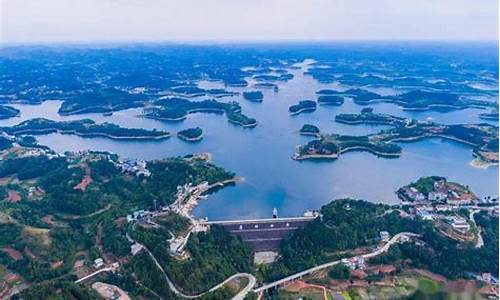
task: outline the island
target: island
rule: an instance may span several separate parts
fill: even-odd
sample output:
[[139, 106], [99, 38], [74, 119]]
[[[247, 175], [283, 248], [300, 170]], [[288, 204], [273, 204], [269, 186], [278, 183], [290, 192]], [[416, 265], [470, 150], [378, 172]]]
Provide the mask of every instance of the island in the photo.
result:
[[243, 98], [252, 102], [262, 102], [263, 100], [264, 95], [263, 94], [261, 91], [245, 91], [247, 92], [243, 92]]
[[304, 124], [300, 130], [299, 132], [301, 135], [312, 136], [316, 136], [316, 137], [320, 135], [320, 129], [316, 126], [309, 124]]
[[382, 125], [405, 126], [411, 124], [406, 124], [414, 120], [405, 118], [393, 116], [388, 114], [374, 113], [372, 108], [363, 108], [360, 114], [339, 114], [335, 116], [335, 121], [341, 123], [353, 125], [362, 124]]
[[24, 121], [14, 126], [6, 127], [1, 127], [1, 130], [10, 135], [43, 135], [52, 133], [71, 134], [86, 137], [103, 137], [118, 140], [158, 140], [170, 138], [170, 133], [165, 131], [138, 129], [140, 128], [124, 128], [112, 123], [108, 123], [96, 124], [93, 120], [87, 119], [72, 121], [55, 121], [42, 118], [37, 118]]
[[386, 158], [395, 158], [401, 156], [401, 147], [396, 144], [388, 143], [374, 139], [369, 136], [353, 136], [333, 134], [322, 134], [319, 139], [313, 140], [302, 146], [298, 146], [292, 157], [295, 160], [320, 159], [335, 160], [343, 153], [354, 151], [366, 151], [378, 156]]
[[341, 114], [336, 117], [336, 121], [351, 124], [376, 124], [391, 125], [395, 127], [365, 136], [347, 136], [335, 134], [322, 134], [319, 139], [311, 141], [306, 145], [297, 147], [292, 158], [298, 160], [320, 158], [336, 159], [342, 153], [350, 151], [367, 151], [381, 157], [397, 157], [401, 155], [401, 147], [394, 142], [409, 142], [416, 141], [426, 138], [442, 138], [462, 143], [472, 147], [475, 159], [488, 164], [498, 164], [498, 127], [488, 124], [467, 124], [447, 125], [396, 117], [390, 115], [373, 113], [370, 109], [358, 114]]
[[199, 127], [193, 127], [195, 128], [190, 128], [179, 131], [177, 134], [179, 138], [185, 141], [192, 142], [201, 141], [203, 137], [203, 132], [201, 128]]
[[17, 109], [13, 107], [4, 105], [0, 105], [0, 119], [6, 119], [18, 116], [20, 115], [20, 111]]
[[89, 113], [108, 113], [125, 109], [143, 106], [147, 99], [144, 95], [122, 90], [117, 88], [104, 88], [102, 89], [89, 91], [85, 90], [79, 91], [71, 95], [63, 102], [58, 111], [59, 115], [69, 115]]
[[324, 89], [317, 92], [318, 95], [339, 96], [346, 96], [351, 97], [356, 104], [363, 105], [368, 105], [373, 103], [384, 102], [397, 104], [405, 110], [416, 110], [420, 111], [429, 110], [455, 110], [469, 108], [479, 108], [484, 109], [497, 107], [499, 103], [492, 101], [478, 100], [462, 97], [458, 94], [450, 92], [420, 90], [416, 90], [402, 93], [397, 95], [382, 95], [360, 88], [350, 89], [344, 91], [340, 91], [328, 89]]
[[189, 113], [214, 113], [225, 114], [229, 122], [247, 128], [251, 128], [257, 126], [257, 121], [241, 113], [241, 107], [239, 103], [233, 101], [229, 102], [221, 102], [214, 100], [193, 101], [183, 98], [174, 97], [170, 98], [161, 99], [155, 102], [153, 107], [144, 108], [143, 111], [142, 116], [148, 118], [166, 121], [181, 121], [185, 119]]
[[176, 95], [187, 97], [195, 97], [210, 96], [218, 98], [237, 95], [237, 93], [233, 92], [223, 89], [204, 89], [199, 87], [195, 85], [183, 85], [179, 86], [175, 86], [170, 89], [175, 96]]
[[332, 105], [339, 106], [343, 104], [344, 102], [344, 98], [340, 96], [334, 95], [320, 95], [318, 98], [318, 103], [321, 105]]
[[293, 105], [289, 107], [289, 111], [291, 115], [297, 115], [303, 112], [311, 112], [316, 110], [317, 104], [315, 101], [309, 100], [302, 100], [297, 104]]

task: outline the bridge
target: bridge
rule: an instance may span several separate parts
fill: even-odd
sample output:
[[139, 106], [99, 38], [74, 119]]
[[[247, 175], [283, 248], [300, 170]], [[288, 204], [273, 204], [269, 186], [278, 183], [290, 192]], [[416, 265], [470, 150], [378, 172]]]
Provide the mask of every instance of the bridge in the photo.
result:
[[206, 225], [217, 225], [221, 226], [230, 233], [235, 234], [241, 237], [243, 241], [247, 242], [253, 247], [256, 252], [267, 251], [278, 251], [279, 249], [281, 240], [286, 236], [299, 228], [303, 227], [309, 222], [317, 218], [317, 216], [305, 216], [301, 217], [291, 217], [281, 218], [259, 219], [241, 220], [219, 221], [203, 221], [199, 224]]

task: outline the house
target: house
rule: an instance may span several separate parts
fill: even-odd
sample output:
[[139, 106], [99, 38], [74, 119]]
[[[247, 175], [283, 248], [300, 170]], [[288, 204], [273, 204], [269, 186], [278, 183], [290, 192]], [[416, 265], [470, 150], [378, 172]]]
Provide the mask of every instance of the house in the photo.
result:
[[454, 216], [450, 218], [450, 225], [451, 225], [453, 229], [460, 231], [468, 231], [470, 228], [470, 224], [462, 217], [458, 216]]
[[102, 267], [104, 264], [104, 262], [102, 258], [98, 258], [94, 260], [94, 268], [98, 269]]
[[402, 189], [403, 194], [405, 194], [408, 199], [408, 200], [415, 201], [424, 201], [425, 199], [425, 198], [424, 194], [420, 193], [415, 187], [409, 187], [407, 186]]
[[381, 241], [386, 242], [388, 242], [390, 240], [390, 236], [389, 232], [385, 231], [380, 231], [379, 234]]
[[445, 201], [447, 199], [448, 195], [446, 193], [440, 192], [429, 192], [428, 196], [428, 200], [433, 201]]
[[423, 207], [417, 207], [416, 210], [416, 215], [423, 219], [424, 220], [433, 220], [434, 218], [433, 214], [427, 208]]
[[133, 218], [136, 219], [141, 218], [145, 216], [145, 210], [137, 210], [139, 211], [134, 211], [133, 214]]
[[351, 270], [352, 270], [356, 269], [356, 263], [351, 259], [350, 259], [345, 258], [341, 260], [341, 262], [343, 265]]

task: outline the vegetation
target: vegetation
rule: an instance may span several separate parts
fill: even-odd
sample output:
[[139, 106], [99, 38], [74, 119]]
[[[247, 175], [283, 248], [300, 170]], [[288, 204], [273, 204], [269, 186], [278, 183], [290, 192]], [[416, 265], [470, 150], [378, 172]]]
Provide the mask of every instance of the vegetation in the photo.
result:
[[398, 157], [401, 153], [401, 148], [394, 142], [408, 142], [433, 137], [441, 137], [460, 142], [472, 146], [474, 153], [489, 162], [498, 162], [498, 127], [488, 124], [442, 125], [430, 122], [406, 119], [384, 114], [373, 113], [371, 109], [363, 111], [359, 114], [340, 114], [336, 116], [336, 121], [349, 124], [377, 124], [390, 125], [395, 127], [373, 134], [355, 137], [332, 134], [328, 135], [324, 134], [317, 140], [311, 141], [307, 144], [298, 148], [294, 156], [295, 159], [301, 159], [322, 158], [326, 157], [337, 158], [339, 154], [349, 151], [367, 151], [382, 157]]
[[202, 139], [203, 132], [201, 128], [199, 127], [193, 127], [195, 128], [190, 128], [179, 131], [178, 134], [179, 138], [180, 138], [187, 141], [198, 141]]
[[168, 98], [166, 99], [159, 100], [155, 103], [159, 106], [154, 108], [144, 109], [144, 116], [150, 118], [171, 121], [176, 121], [185, 119], [188, 114], [200, 112], [213, 113], [225, 113], [230, 122], [245, 127], [254, 127], [257, 123], [255, 119], [247, 117], [241, 113], [241, 106], [236, 102], [231, 102], [225, 103], [214, 100], [192, 101], [182, 98]]
[[30, 134], [34, 135], [43, 134], [47, 134], [56, 132], [64, 134], [73, 134], [86, 137], [105, 137], [113, 139], [162, 139], [167, 138], [171, 135], [167, 132], [154, 130], [148, 130], [136, 128], [124, 128], [114, 124], [109, 123], [97, 124], [92, 120], [86, 119], [75, 121], [54, 121], [42, 118], [38, 118], [25, 121], [17, 125], [9, 127], [3, 127], [2, 130], [13, 135]]
[[320, 131], [321, 130], [317, 127], [313, 125], [309, 124], [304, 124], [300, 130], [300, 134], [305, 135], [312, 135], [316, 136], [319, 135]]
[[263, 100], [264, 95], [263, 94], [261, 91], [245, 91], [247, 92], [243, 92], [243, 95], [244, 99], [254, 102], [262, 102]]
[[316, 106], [317, 106], [316, 102], [311, 100], [302, 100], [297, 104], [293, 105], [289, 107], [289, 110], [290, 114], [295, 115], [299, 114], [302, 112], [308, 111], [312, 111], [316, 110]]
[[291, 273], [299, 271], [326, 262], [346, 256], [339, 251], [372, 245], [378, 241], [379, 232], [385, 230], [392, 234], [404, 231], [420, 232], [425, 223], [417, 219], [402, 218], [397, 211], [384, 214], [388, 207], [381, 204], [376, 204], [364, 201], [345, 199], [333, 201], [321, 208], [322, 219], [317, 219], [309, 223], [304, 227], [295, 231], [292, 235], [283, 241], [281, 247], [281, 257], [266, 270], [263, 275], [266, 280], [275, 280]]
[[498, 277], [498, 218], [489, 216], [485, 213], [481, 213], [476, 216], [477, 221], [484, 230], [483, 235], [485, 243], [483, 247], [476, 249], [473, 245], [460, 243], [456, 241], [441, 235], [436, 229], [430, 226], [426, 227], [423, 233], [423, 240], [426, 244], [407, 243], [396, 246], [399, 250], [392, 253], [401, 255], [395, 255], [390, 258], [394, 261], [408, 259], [411, 261], [411, 266], [419, 268], [425, 268], [451, 279], [466, 278], [466, 272], [473, 272], [477, 273], [488, 272]]
[[[64, 157], [50, 158], [43, 154], [36, 156], [19, 157], [12, 154], [4, 157], [0, 164], [0, 176], [5, 177], [15, 175], [20, 181], [16, 183], [9, 183], [9, 189], [18, 190], [22, 195], [22, 200], [17, 202], [0, 200], [0, 211], [3, 217], [8, 216], [9, 223], [0, 223], [0, 263], [32, 283], [46, 281], [65, 276], [71, 272], [74, 261], [84, 253], [84, 258], [88, 261], [104, 254], [123, 259], [129, 255], [130, 245], [125, 236], [127, 229], [124, 216], [139, 208], [144, 209], [153, 209], [155, 199], [158, 205], [166, 205], [174, 201], [178, 185], [183, 185], [189, 182], [196, 185], [207, 180], [210, 184], [231, 178], [235, 175], [202, 160], [175, 158], [147, 162], [147, 168], [152, 173], [150, 177], [135, 176], [124, 173], [118, 168], [115, 156], [105, 153], [92, 152], [87, 154], [79, 155], [69, 153]], [[168, 224], [173, 233], [182, 230], [182, 219], [173, 218], [157, 221], [161, 224]], [[32, 201], [22, 190], [27, 187], [36, 187], [39, 199]], [[91, 180], [84, 190], [75, 188], [86, 176], [90, 176]], [[223, 240], [223, 245], [234, 246], [234, 240]], [[161, 239], [165, 245], [168, 232], [163, 232]], [[200, 257], [204, 257], [206, 248], [198, 249]], [[216, 236], [216, 241], [221, 242], [222, 237]], [[207, 235], [206, 239], [215, 238]], [[185, 266], [179, 266], [180, 271]], [[52, 267], [57, 262], [57, 267]]]
[[239, 272], [251, 272], [253, 263], [253, 252], [249, 246], [242, 242], [240, 238], [229, 234], [223, 228], [216, 226], [212, 226], [211, 230], [206, 233], [198, 233], [191, 236], [187, 245], [187, 249], [190, 256], [190, 260], [176, 260], [169, 255], [168, 244], [165, 240], [165, 236], [161, 230], [149, 230], [143, 229], [135, 232], [135, 236], [149, 248], [178, 287], [187, 293], [193, 294], [203, 292], [226, 279], [226, 278]]
[[88, 300], [101, 299], [97, 292], [90, 289], [85, 288], [85, 287], [66, 280], [64, 281], [52, 281], [51, 282], [33, 286], [23, 291], [19, 294], [14, 296], [12, 300], [23, 299], [38, 299], [42, 300], [57, 299], [71, 299]]
[[342, 153], [353, 151], [367, 151], [381, 157], [388, 157], [386, 158], [398, 157], [401, 153], [401, 147], [395, 144], [378, 141], [367, 136], [346, 136], [333, 134], [331, 135], [321, 135], [320, 139], [314, 140], [309, 142], [305, 145], [298, 148], [298, 151], [294, 154], [293, 158], [298, 160], [320, 158], [330, 158], [335, 159]]
[[0, 105], [0, 119], [6, 119], [18, 116], [20, 113], [20, 111], [19, 110], [15, 108], [10, 106]]
[[318, 98], [318, 102], [319, 104], [330, 105], [334, 105], [338, 106], [343, 104], [344, 102], [344, 98], [340, 96], [334, 95], [320, 95]]

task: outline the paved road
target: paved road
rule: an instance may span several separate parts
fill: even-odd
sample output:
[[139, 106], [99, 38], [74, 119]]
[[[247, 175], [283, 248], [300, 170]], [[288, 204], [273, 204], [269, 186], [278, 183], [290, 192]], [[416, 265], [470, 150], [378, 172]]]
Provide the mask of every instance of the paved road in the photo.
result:
[[75, 283], [79, 283], [84, 281], [94, 276], [104, 272], [114, 271], [117, 268], [113, 267], [105, 267], [107, 268], [103, 268], [96, 271], [75, 281]]
[[[266, 290], [283, 284], [289, 281], [297, 279], [310, 274], [319, 270], [333, 266], [339, 264], [342, 260], [338, 260], [319, 265], [300, 272], [289, 276], [279, 280], [265, 285], [261, 287], [257, 288], [253, 290], [256, 294]], [[390, 239], [385, 245], [370, 253], [362, 255], [360, 255], [366, 259], [371, 258], [387, 251], [390, 247], [390, 246], [399, 241], [402, 236], [419, 236], [413, 233], [407, 232], [403, 232], [397, 234]]]
[[256, 283], [256, 279], [252, 274], [244, 273], [238, 273], [231, 276], [222, 282], [206, 291], [198, 294], [192, 295], [188, 295], [177, 289], [177, 288], [168, 276], [164, 269], [159, 263], [155, 257], [144, 245], [139, 243], [131, 238], [127, 232], [126, 236], [129, 241], [133, 243], [136, 243], [142, 246], [143, 250], [147, 252], [152, 259], [155, 264], [160, 270], [163, 273], [169, 287], [175, 294], [181, 297], [189, 299], [193, 299], [198, 298], [208, 293], [213, 292], [220, 288], [230, 281], [240, 277], [249, 279], [247, 285], [236, 295], [231, 299], [236, 300], [241, 300], [252, 290]]
[[475, 223], [474, 215], [480, 210], [471, 210], [469, 216], [470, 219], [478, 230], [477, 235], [477, 240], [475, 246], [475, 248], [479, 248], [484, 246], [484, 241], [481, 232], [481, 227], [477, 225], [476, 221]]

